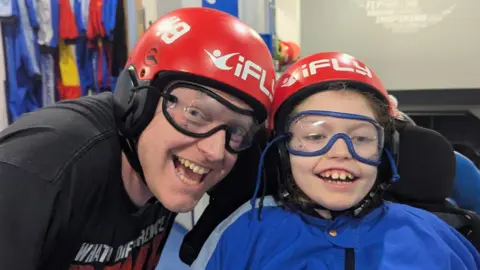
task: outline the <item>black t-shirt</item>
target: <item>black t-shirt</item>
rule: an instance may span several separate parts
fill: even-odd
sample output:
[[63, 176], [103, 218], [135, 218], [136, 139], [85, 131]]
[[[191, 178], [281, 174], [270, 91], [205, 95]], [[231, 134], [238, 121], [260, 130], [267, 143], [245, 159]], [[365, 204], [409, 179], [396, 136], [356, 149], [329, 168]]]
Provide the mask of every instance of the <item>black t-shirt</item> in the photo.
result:
[[0, 134], [0, 269], [16, 270], [47, 269], [103, 270], [128, 269], [154, 269], [156, 265], [175, 216], [158, 202], [152, 204], [141, 211], [133, 205], [124, 188], [121, 176], [121, 149], [113, 115], [113, 96], [110, 92], [98, 95], [60, 103], [23, 116]]

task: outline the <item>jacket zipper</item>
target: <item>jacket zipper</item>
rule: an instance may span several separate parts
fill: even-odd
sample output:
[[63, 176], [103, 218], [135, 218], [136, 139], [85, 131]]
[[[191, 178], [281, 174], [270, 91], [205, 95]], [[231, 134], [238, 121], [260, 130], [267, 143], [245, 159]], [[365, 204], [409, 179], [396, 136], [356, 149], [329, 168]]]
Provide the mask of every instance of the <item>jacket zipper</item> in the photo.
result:
[[346, 248], [345, 251], [345, 270], [355, 270], [355, 253], [353, 248]]

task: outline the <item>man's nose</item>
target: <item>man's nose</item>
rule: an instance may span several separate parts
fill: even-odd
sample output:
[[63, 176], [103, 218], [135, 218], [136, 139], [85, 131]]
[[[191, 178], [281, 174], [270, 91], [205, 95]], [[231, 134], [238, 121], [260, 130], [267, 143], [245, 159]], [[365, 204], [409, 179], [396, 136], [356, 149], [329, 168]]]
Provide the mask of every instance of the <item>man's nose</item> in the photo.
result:
[[216, 162], [224, 160], [225, 152], [226, 132], [223, 130], [221, 130], [205, 138], [201, 138], [197, 143], [197, 146], [200, 152], [201, 152], [206, 156], [209, 161]]

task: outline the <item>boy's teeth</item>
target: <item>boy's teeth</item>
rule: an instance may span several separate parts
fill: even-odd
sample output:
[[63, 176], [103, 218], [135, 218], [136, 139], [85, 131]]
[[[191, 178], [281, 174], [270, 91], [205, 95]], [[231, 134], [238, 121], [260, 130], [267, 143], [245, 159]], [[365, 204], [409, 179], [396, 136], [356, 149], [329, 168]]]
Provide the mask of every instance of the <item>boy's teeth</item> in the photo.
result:
[[207, 173], [210, 171], [209, 169], [196, 164], [188, 160], [178, 157], [178, 159], [182, 165], [183, 165], [187, 168], [188, 168], [194, 172], [202, 175]]
[[347, 180], [345, 179], [353, 180], [355, 177], [350, 173], [342, 171], [338, 172], [339, 171], [327, 171], [320, 174], [320, 175], [325, 178], [330, 178], [333, 180]]
[[353, 183], [354, 182], [342, 181], [337, 181], [331, 180], [327, 180], [328, 182], [338, 184], [344, 184], [344, 185]]

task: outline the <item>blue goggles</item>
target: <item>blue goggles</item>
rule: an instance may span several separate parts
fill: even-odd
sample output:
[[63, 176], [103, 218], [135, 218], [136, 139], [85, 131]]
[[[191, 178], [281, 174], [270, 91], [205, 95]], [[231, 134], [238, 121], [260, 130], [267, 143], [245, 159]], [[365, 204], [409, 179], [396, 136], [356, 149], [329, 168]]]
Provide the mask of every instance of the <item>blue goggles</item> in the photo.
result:
[[288, 134], [287, 148], [290, 154], [294, 155], [307, 157], [323, 155], [330, 151], [340, 138], [345, 144], [349, 154], [355, 159], [363, 163], [374, 166], [378, 166], [381, 162], [381, 158], [384, 145], [384, 130], [374, 119], [361, 115], [329, 111], [311, 110], [301, 112], [292, 116], [287, 122], [286, 127]]

